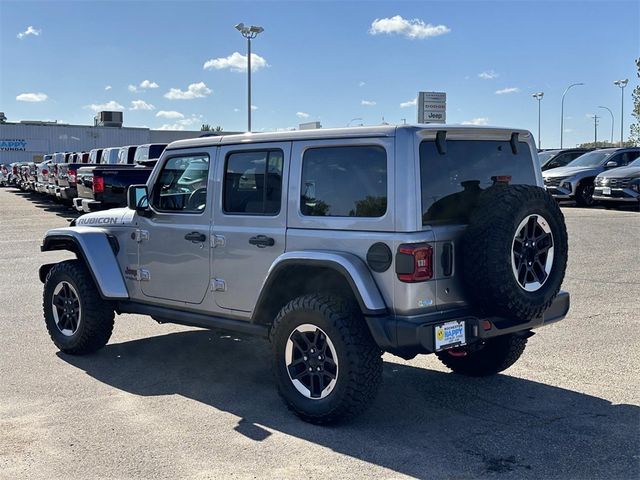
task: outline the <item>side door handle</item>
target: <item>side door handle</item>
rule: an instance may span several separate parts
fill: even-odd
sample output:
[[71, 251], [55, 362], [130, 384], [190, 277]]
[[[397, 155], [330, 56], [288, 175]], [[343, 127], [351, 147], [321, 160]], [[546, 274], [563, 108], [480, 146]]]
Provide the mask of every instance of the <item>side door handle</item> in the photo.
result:
[[258, 247], [259, 248], [263, 248], [273, 246], [275, 245], [275, 241], [273, 238], [265, 236], [266, 235], [259, 235], [252, 237], [249, 239], [249, 243]]
[[199, 232], [192, 232], [185, 235], [185, 239], [194, 243], [198, 243], [205, 242], [206, 240], [206, 235]]

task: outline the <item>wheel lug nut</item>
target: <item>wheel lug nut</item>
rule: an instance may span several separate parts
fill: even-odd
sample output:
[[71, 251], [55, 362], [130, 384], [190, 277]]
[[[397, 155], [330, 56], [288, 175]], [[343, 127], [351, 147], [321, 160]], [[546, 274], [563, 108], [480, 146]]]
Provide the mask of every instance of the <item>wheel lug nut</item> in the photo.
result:
[[311, 349], [310, 352], [311, 353], [313, 354], [314, 353], [314, 349]]
[[320, 354], [318, 357], [318, 360], [322, 360], [322, 356]]
[[311, 372], [313, 370], [312, 367], [309, 367], [309, 371]]
[[305, 356], [303, 357], [304, 361], [307, 361], [309, 359], [307, 358], [309, 357]]
[[317, 367], [317, 371], [321, 371], [321, 367]]

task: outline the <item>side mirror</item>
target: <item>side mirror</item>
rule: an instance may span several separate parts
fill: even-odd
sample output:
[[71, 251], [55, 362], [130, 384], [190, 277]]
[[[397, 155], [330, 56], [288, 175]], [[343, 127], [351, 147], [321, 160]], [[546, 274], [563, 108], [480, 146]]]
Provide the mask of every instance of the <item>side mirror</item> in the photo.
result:
[[148, 190], [146, 185], [131, 185], [128, 190], [127, 201], [127, 205], [129, 209], [135, 210], [138, 212], [146, 212], [150, 211], [148, 199]]
[[614, 161], [610, 161], [606, 163], [605, 168], [610, 169], [610, 168], [614, 168], [618, 167], [618, 162]]

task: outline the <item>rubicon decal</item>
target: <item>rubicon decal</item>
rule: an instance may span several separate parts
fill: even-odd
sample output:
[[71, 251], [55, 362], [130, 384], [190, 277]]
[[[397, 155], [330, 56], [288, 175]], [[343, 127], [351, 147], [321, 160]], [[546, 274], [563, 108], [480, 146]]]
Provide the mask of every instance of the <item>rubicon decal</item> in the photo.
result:
[[81, 217], [76, 221], [76, 225], [114, 225], [118, 223], [118, 219], [114, 217], [94, 217], [84, 218]]

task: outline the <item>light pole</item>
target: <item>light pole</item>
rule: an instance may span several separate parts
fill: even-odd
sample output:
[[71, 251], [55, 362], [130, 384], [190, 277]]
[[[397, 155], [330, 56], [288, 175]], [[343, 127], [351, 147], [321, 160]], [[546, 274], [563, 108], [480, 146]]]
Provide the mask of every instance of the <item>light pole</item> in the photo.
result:
[[242, 22], [234, 26], [247, 40], [247, 61], [248, 83], [248, 107], [247, 105], [248, 123], [247, 131], [251, 133], [251, 108], [252, 104], [251, 97], [251, 40], [255, 38], [260, 33], [265, 30], [259, 26], [245, 26]]
[[614, 82], [614, 86], [615, 85], [621, 88], [621, 128], [620, 143], [620, 147], [624, 146], [623, 145], [624, 125], [624, 89], [628, 83], [628, 79], [624, 79], [622, 80], [618, 80]]
[[593, 118], [594, 120], [594, 148], [597, 148], [597, 132], [598, 120], [601, 118], [596, 115], [598, 114], [594, 114]]
[[564, 147], [563, 146], [563, 133], [564, 129], [563, 125], [564, 119], [564, 99], [566, 94], [571, 88], [575, 86], [584, 85], [584, 83], [580, 82], [576, 83], [574, 83], [568, 86], [565, 90], [562, 96], [561, 107], [561, 141], [560, 148]]
[[610, 114], [612, 123], [611, 126], [611, 139], [610, 141], [613, 146], [614, 125], [614, 116], [612, 112], [608, 107], [604, 106], [599, 106], [598, 108], [606, 109]]
[[544, 95], [544, 92], [533, 93], [532, 96], [534, 99], [538, 100], [538, 149], [541, 149], [541, 101]]

